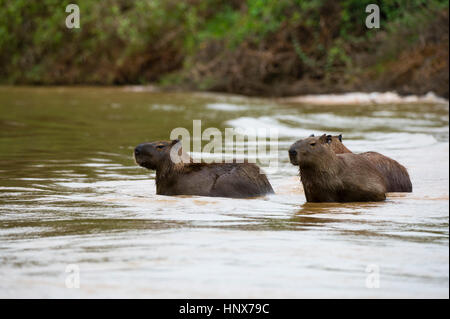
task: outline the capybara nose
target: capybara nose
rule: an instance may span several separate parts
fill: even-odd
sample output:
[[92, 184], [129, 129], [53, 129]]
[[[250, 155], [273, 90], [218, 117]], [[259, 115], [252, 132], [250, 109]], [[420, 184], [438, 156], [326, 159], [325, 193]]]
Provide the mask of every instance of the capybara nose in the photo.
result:
[[141, 154], [142, 154], [142, 147], [143, 149], [142, 145], [138, 145], [135, 149], [134, 152], [135, 156], [137, 156]]
[[289, 155], [292, 156], [296, 156], [297, 154], [298, 153], [294, 150], [290, 149], [289, 151]]

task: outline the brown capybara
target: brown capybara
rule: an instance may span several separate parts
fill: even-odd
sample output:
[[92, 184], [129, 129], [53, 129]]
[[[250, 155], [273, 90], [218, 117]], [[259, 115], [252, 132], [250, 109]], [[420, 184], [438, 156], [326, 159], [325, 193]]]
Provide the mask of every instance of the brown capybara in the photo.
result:
[[308, 202], [355, 202], [378, 201], [385, 200], [386, 187], [384, 178], [370, 161], [365, 157], [354, 153], [337, 154], [332, 150], [331, 143], [331, 137], [325, 134], [319, 137], [309, 137], [298, 141], [291, 146], [289, 150], [289, 155], [291, 163], [299, 166], [300, 177], [304, 188], [306, 198]]
[[188, 155], [183, 153], [185, 160], [175, 163], [171, 158], [171, 153], [172, 147], [180, 155], [182, 151], [181, 144], [177, 139], [172, 141], [160, 141], [140, 144], [134, 149], [134, 154], [137, 164], [148, 169], [156, 170], [156, 193], [160, 195], [192, 195], [216, 197], [246, 198], [259, 196], [274, 193], [273, 189], [266, 176], [260, 172], [259, 167], [254, 164], [248, 163], [194, 163]]
[[[386, 181], [387, 192], [412, 192], [412, 184], [406, 168], [396, 161], [379, 153], [370, 151], [371, 152], [358, 153], [364, 156], [374, 164], [377, 169], [384, 177]], [[332, 137], [331, 147], [336, 154], [351, 153], [349, 149], [345, 147], [342, 141], [342, 135]]]

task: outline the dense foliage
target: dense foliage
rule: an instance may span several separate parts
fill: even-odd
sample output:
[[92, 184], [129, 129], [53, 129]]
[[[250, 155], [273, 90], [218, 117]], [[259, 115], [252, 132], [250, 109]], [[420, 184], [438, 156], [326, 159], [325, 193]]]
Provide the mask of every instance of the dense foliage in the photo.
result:
[[[150, 83], [155, 81], [165, 85], [188, 85], [192, 88], [211, 89], [252, 94], [260, 94], [268, 90], [275, 95], [297, 93], [301, 89], [284, 89], [286, 85], [303, 81], [305, 91], [314, 90], [310, 83], [324, 83], [331, 87], [338, 82], [341, 89], [354, 86], [356, 77], [362, 72], [379, 75], [387, 71], [391, 62], [399, 59], [405, 50], [413, 50], [418, 44], [437, 45], [444, 40], [448, 58], [448, 1], [436, 0], [394, 0], [378, 2], [381, 10], [381, 30], [370, 30], [365, 27], [366, 7], [373, 0], [345, 0], [341, 1], [319, 0], [186, 0], [110, 0], [106, 1], [88, 0], [43, 0], [39, 1], [17, 0], [0, 0], [0, 82], [7, 83], [71, 84], [79, 83], [100, 84]], [[81, 29], [67, 29], [65, 25], [65, 6], [70, 3], [77, 3], [81, 11]], [[274, 84], [280, 84], [278, 91], [270, 91]]]

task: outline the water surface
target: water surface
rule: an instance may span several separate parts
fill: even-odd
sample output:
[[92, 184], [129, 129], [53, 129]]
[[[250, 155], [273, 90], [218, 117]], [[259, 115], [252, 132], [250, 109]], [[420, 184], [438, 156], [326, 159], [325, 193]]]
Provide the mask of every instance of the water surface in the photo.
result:
[[[70, 297], [204, 298], [219, 297], [301, 298], [306, 297], [449, 297], [449, 104], [356, 105], [322, 106], [288, 104], [272, 100], [223, 95], [191, 93], [158, 93], [119, 88], [21, 88], [1, 87], [0, 92], [0, 297]], [[169, 138], [170, 131], [177, 126], [191, 130], [193, 119], [201, 119], [203, 127], [275, 128], [279, 131], [278, 170], [267, 175], [277, 194], [255, 199], [232, 199], [197, 197], [169, 197], [155, 195], [154, 172], [136, 166], [132, 157], [133, 147], [142, 142]], [[307, 204], [297, 176], [297, 168], [289, 163], [287, 153], [288, 146], [300, 137], [324, 133], [343, 133], [345, 144], [355, 152], [373, 150], [394, 158], [406, 166], [410, 173], [415, 191], [411, 194], [389, 194], [387, 202], [377, 203], [325, 204]], [[73, 264], [80, 268], [80, 289], [66, 288], [66, 267]], [[380, 288], [368, 288], [366, 282], [378, 270]]]

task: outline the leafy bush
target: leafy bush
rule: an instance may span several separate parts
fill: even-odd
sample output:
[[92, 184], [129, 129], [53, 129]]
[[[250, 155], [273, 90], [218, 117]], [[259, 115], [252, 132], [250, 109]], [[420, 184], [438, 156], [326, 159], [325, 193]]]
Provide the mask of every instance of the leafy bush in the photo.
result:
[[[210, 48], [216, 43], [221, 52], [237, 52], [248, 46], [270, 51], [270, 45], [286, 48], [298, 60], [294, 65], [302, 70], [294, 73], [300, 78], [308, 70], [317, 76], [353, 66], [352, 57], [355, 50], [374, 50], [367, 44], [377, 33], [367, 29], [364, 24], [366, 16], [365, 8], [372, 0], [344, 0], [340, 1], [320, 0], [184, 0], [111, 0], [107, 1], [87, 0], [76, 1], [81, 11], [81, 29], [68, 30], [65, 26], [65, 6], [74, 1], [66, 0], [0, 0], [0, 81], [14, 83], [144, 83], [163, 79], [166, 83], [177, 83], [181, 80], [173, 75], [174, 71], [188, 71], [196, 66], [199, 55], [204, 60], [212, 60], [218, 51]], [[406, 34], [404, 30], [411, 29], [406, 39], [412, 43], [418, 40], [419, 29], [430, 23], [436, 10], [448, 9], [448, 0], [392, 0], [381, 2], [381, 30], [387, 34], [386, 39], [397, 39], [394, 34]], [[392, 47], [389, 54], [395, 57], [399, 48]], [[263, 80], [277, 78], [270, 75]], [[286, 36], [276, 37], [284, 32]], [[285, 41], [278, 44], [272, 41]]]

